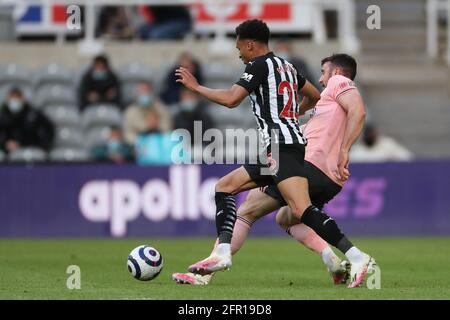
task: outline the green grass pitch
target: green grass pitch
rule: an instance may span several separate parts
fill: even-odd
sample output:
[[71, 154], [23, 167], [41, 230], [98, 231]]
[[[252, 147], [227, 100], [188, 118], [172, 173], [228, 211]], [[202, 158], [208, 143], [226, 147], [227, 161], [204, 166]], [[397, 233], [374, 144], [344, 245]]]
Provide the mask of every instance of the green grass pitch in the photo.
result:
[[[74, 240], [68, 239], [46, 240], [22, 240], [0, 239], [0, 299], [174, 299], [178, 300], [197, 299], [347, 299], [450, 299], [450, 238], [356, 238], [354, 243], [374, 256], [381, 269], [381, 289], [368, 290], [365, 286], [355, 289], [348, 289], [344, 286], [334, 286], [319, 256], [287, 238], [250, 238], [234, 258], [231, 270], [217, 274], [209, 286], [178, 285], [171, 280], [171, 273], [184, 271], [189, 264], [207, 256], [212, 246], [212, 239], [137, 239], [115, 240]], [[150, 244], [159, 249], [164, 257], [164, 269], [157, 279], [149, 282], [141, 282], [131, 277], [126, 268], [126, 259], [130, 250], [141, 244]], [[78, 265], [81, 269], [81, 290], [69, 290], [66, 286], [67, 277], [66, 270], [69, 265]]]

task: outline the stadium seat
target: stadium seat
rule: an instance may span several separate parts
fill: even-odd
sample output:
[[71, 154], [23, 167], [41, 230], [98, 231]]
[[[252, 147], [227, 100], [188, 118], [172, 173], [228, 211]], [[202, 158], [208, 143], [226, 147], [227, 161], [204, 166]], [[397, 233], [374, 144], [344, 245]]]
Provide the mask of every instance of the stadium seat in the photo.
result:
[[45, 151], [39, 148], [33, 147], [26, 147], [13, 152], [8, 155], [8, 160], [11, 162], [41, 162], [46, 160], [47, 156]]
[[72, 162], [87, 161], [89, 160], [89, 156], [88, 152], [82, 149], [74, 148], [56, 148], [51, 151], [49, 155], [50, 160], [54, 162]]
[[32, 86], [32, 74], [24, 67], [20, 65], [16, 64], [10, 64], [0, 68], [0, 87], [6, 84], [17, 85], [21, 85]]
[[0, 162], [4, 162], [6, 160], [6, 156], [4, 152], [0, 150]]
[[219, 127], [227, 127], [231, 125], [234, 128], [250, 128], [255, 127], [255, 120], [251, 110], [251, 106], [249, 101], [244, 100], [241, 105], [235, 108], [230, 109], [214, 104], [209, 105], [205, 108], [209, 114], [212, 118], [215, 124]]
[[107, 141], [109, 135], [110, 129], [109, 127], [95, 127], [88, 130], [85, 135], [84, 144], [87, 150], [90, 150], [91, 148], [104, 143]]
[[64, 85], [56, 84], [51, 84], [40, 87], [35, 94], [35, 99], [36, 106], [41, 107], [45, 105], [56, 104], [76, 104], [76, 99], [74, 91], [72, 87]]
[[39, 89], [41, 86], [51, 84], [57, 84], [69, 86], [73, 87], [74, 81], [74, 72], [62, 66], [54, 63], [43, 66], [35, 72], [34, 82], [35, 86], [35, 90]]
[[140, 63], [135, 62], [122, 66], [119, 70], [119, 76], [123, 83], [130, 82], [153, 82], [154, 78], [155, 71], [148, 66]]
[[134, 102], [136, 97], [136, 93], [137, 87], [140, 84], [137, 82], [127, 82], [122, 84], [121, 89], [122, 97], [122, 101], [125, 106], [127, 106]]
[[54, 145], [59, 148], [60, 147], [72, 147], [79, 148], [83, 147], [84, 144], [83, 137], [81, 130], [71, 127], [60, 127], [56, 129], [56, 135]]
[[243, 69], [230, 68], [230, 65], [215, 62], [205, 66], [204, 71], [205, 76], [205, 80], [207, 83], [214, 82], [222, 82], [227, 83], [227, 86], [230, 86], [230, 83], [233, 83], [237, 81], [241, 75]]
[[84, 111], [82, 115], [82, 121], [84, 128], [88, 128], [102, 126], [122, 126], [122, 114], [118, 106], [106, 104], [100, 104], [98, 105], [91, 105], [87, 107]]
[[44, 112], [52, 121], [56, 126], [61, 126], [77, 128], [81, 126], [81, 118], [77, 108], [71, 105], [50, 105], [43, 108]]

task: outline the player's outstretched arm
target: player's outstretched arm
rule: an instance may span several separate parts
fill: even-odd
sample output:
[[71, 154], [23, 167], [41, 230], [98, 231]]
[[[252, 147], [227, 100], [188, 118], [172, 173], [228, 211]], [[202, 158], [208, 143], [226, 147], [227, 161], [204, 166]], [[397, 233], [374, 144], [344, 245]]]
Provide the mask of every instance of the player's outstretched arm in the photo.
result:
[[214, 89], [199, 85], [197, 80], [186, 68], [181, 67], [176, 70], [176, 76], [178, 77], [177, 82], [181, 83], [191, 90], [199, 94], [207, 99], [211, 101], [227, 107], [232, 108], [237, 107], [248, 94], [248, 91], [242, 87], [238, 85], [233, 85], [230, 90]]
[[301, 103], [299, 107], [299, 113], [300, 115], [304, 115], [307, 111], [313, 108], [319, 100], [320, 98], [320, 93], [315, 86], [311, 84], [307, 79], [304, 85], [299, 91], [302, 96], [304, 96]]
[[347, 121], [343, 141], [341, 147], [338, 165], [339, 180], [347, 180], [349, 175], [348, 171], [349, 159], [349, 153], [350, 149], [360, 134], [364, 125], [365, 118], [366, 114], [364, 104], [361, 96], [358, 90], [348, 90], [348, 91], [338, 96], [337, 99], [338, 103], [343, 107], [347, 114]]

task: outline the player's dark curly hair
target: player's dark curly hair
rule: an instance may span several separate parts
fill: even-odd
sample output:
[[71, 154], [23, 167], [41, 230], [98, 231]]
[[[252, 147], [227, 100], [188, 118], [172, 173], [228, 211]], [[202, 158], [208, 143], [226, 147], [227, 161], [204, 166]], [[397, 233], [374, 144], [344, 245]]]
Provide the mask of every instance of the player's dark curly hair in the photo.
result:
[[328, 57], [327, 57], [322, 60], [321, 65], [325, 64], [326, 62], [330, 62], [335, 66], [341, 67], [346, 76], [352, 80], [354, 80], [356, 76], [357, 70], [357, 64], [355, 60], [352, 56], [345, 54], [334, 54]]
[[235, 31], [237, 36], [241, 39], [258, 41], [259, 42], [267, 45], [269, 41], [270, 35], [270, 31], [267, 25], [264, 21], [256, 19], [246, 20], [236, 27]]

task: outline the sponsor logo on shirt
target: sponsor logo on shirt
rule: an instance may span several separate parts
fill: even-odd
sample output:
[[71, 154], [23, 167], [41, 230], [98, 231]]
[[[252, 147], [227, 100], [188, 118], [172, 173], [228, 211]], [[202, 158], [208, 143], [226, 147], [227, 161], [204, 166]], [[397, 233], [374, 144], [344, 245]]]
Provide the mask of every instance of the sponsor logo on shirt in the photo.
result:
[[352, 81], [345, 81], [347, 82], [343, 82], [339, 84], [339, 88], [341, 89], [345, 89], [351, 87], [356, 87], [355, 83]]
[[253, 75], [248, 73], [244, 73], [241, 78], [242, 79], [248, 82], [250, 82], [252, 80], [253, 76]]

